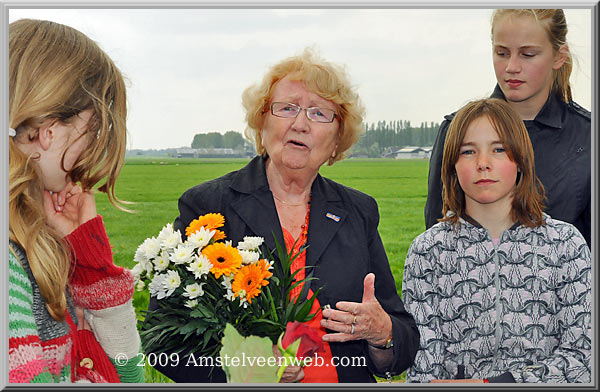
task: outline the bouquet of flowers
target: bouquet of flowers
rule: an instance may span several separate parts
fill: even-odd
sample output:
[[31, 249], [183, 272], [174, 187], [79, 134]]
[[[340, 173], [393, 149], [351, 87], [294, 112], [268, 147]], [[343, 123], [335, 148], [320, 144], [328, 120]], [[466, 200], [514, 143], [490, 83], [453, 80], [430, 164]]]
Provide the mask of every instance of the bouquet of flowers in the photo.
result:
[[[180, 231], [174, 231], [171, 223], [164, 226], [157, 237], [148, 238], [136, 250], [134, 272], [137, 291], [148, 290], [151, 297], [155, 298], [158, 306], [155, 310], [146, 312], [140, 334], [145, 352], [160, 353], [180, 353], [187, 347], [198, 356], [216, 356], [222, 348], [226, 325], [230, 323], [241, 336], [268, 337], [275, 345], [289, 322], [307, 322], [315, 315], [310, 312], [318, 291], [309, 299], [290, 298], [290, 290], [314, 278], [309, 277], [298, 281], [293, 280], [297, 272], [291, 273], [290, 266], [297, 255], [285, 251], [275, 238], [276, 249], [270, 251], [265, 249], [263, 237], [246, 237], [234, 247], [219, 228], [223, 227], [225, 220], [221, 214], [209, 213], [191, 222], [186, 229], [187, 240], [183, 241]], [[273, 253], [277, 252], [279, 262], [274, 264]]]

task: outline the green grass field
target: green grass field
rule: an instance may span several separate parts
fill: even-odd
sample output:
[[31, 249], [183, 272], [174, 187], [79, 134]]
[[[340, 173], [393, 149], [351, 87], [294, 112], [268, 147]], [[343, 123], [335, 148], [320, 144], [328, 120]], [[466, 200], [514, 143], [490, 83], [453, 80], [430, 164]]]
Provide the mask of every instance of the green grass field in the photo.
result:
[[[98, 214], [102, 214], [113, 249], [116, 264], [130, 268], [134, 266], [133, 256], [138, 246], [148, 237], [155, 236], [166, 223], [172, 222], [178, 214], [177, 203], [179, 196], [190, 187], [243, 167], [249, 160], [231, 159], [226, 160], [210, 159], [203, 160], [193, 159], [157, 158], [145, 159], [128, 159], [122, 170], [117, 183], [116, 194], [121, 199], [136, 203], [129, 206], [135, 213], [122, 212], [113, 207], [104, 194], [96, 194]], [[322, 175], [371, 195], [378, 201], [380, 216], [379, 230], [388, 256], [398, 291], [400, 292], [404, 262], [410, 244], [417, 235], [424, 231], [424, 208], [427, 192], [428, 160], [408, 160], [366, 159], [362, 160], [346, 160], [321, 169]], [[146, 382], [171, 382], [166, 377], [146, 366]], [[137, 311], [147, 308], [148, 294], [136, 292], [134, 296], [134, 305]]]

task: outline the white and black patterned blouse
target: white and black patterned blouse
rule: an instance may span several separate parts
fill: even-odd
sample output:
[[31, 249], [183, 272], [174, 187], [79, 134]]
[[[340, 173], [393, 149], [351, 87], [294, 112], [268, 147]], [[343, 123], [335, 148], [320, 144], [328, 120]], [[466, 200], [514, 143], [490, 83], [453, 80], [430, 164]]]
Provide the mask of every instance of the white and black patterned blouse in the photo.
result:
[[406, 309], [414, 316], [421, 336], [419, 348], [413, 366], [407, 370], [407, 382], [427, 382], [433, 379], [488, 378], [492, 382], [590, 382], [591, 319], [591, 267], [590, 252], [583, 237], [573, 225], [552, 219], [545, 214], [546, 224], [535, 228], [516, 225], [503, 233], [496, 246], [485, 228], [462, 219], [456, 227], [446, 223], [438, 223], [416, 238], [409, 249], [404, 269], [402, 292]]

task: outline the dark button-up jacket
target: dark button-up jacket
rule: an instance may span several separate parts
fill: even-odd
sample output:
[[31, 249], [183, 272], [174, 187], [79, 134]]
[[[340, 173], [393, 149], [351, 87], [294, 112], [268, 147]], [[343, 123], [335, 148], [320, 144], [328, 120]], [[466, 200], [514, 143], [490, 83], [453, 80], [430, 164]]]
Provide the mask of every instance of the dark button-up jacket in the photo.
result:
[[[591, 246], [591, 113], [574, 102], [565, 103], [552, 94], [534, 120], [524, 120], [534, 150], [536, 174], [543, 184], [546, 192], [545, 212], [555, 219], [571, 223], [579, 230], [586, 240], [587, 244]], [[432, 152], [429, 165], [428, 194], [425, 209], [425, 219], [427, 229], [435, 224], [442, 215], [442, 192], [441, 169], [444, 144], [448, 128], [455, 113], [446, 116], [440, 127]], [[491, 97], [506, 99], [497, 85]]]

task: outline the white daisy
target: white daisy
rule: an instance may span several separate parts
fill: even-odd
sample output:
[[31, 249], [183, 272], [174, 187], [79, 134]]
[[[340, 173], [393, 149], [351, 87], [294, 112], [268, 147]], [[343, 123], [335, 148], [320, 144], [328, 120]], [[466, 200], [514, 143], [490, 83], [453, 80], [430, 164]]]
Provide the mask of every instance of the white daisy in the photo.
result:
[[[181, 279], [177, 271], [170, 270], [166, 272], [163, 284], [163, 288], [167, 291], [165, 295], [167, 297], [173, 294], [174, 290], [181, 285]], [[162, 299], [159, 296], [158, 299]]]
[[263, 244], [264, 240], [262, 237], [259, 237], [245, 236], [242, 242], [238, 243], [237, 249], [242, 250], [258, 250], [261, 245]]
[[235, 295], [233, 291], [230, 289], [228, 289], [226, 294], [223, 296], [230, 301], [233, 301], [235, 299]]
[[142, 291], [145, 287], [145, 282], [140, 280], [137, 284], [136, 287], [137, 291]]
[[198, 305], [198, 301], [194, 299], [195, 300], [188, 300], [185, 302], [185, 306], [189, 308], [193, 308], [197, 306]]
[[174, 233], [173, 227], [171, 223], [168, 223], [162, 228], [157, 238], [159, 241], [160, 242], [161, 242], [167, 237]]
[[201, 279], [204, 275], [208, 274], [213, 265], [203, 254], [194, 257], [193, 261], [185, 268], [193, 273], [196, 279]]
[[150, 237], [152, 238], [148, 238], [139, 246], [142, 248], [141, 251], [146, 259], [147, 260], [149, 260], [155, 258], [158, 254], [160, 250], [161, 250], [159, 241], [154, 237]]
[[273, 266], [274, 264], [274, 260], [270, 260], [272, 261], [268, 261], [266, 264], [268, 265], [267, 270], [270, 270], [274, 268]]
[[169, 253], [164, 251], [165, 252], [162, 252], [160, 256], [159, 256], [153, 260], [154, 268], [157, 272], [161, 272], [165, 270], [169, 265]]
[[141, 263], [137, 263], [131, 270], [132, 273], [136, 282], [139, 281], [142, 274], [142, 273], [146, 271], [146, 270], [142, 264]]
[[233, 274], [229, 274], [231, 275], [222, 275], [222, 280], [221, 285], [225, 287], [226, 289], [231, 290], [232, 286], [232, 282], [234, 277]]
[[169, 258], [174, 264], [183, 264], [188, 263], [192, 260], [193, 256], [193, 248], [189, 247], [184, 244], [181, 244], [175, 248], [173, 252]]
[[239, 250], [239, 252], [242, 257], [242, 263], [246, 265], [256, 263], [259, 259], [260, 254], [257, 252], [249, 250]]
[[[159, 234], [160, 245], [164, 248], [169, 249], [173, 249], [175, 248], [182, 243], [181, 234], [179, 231], [171, 232], [166, 232], [163, 236], [161, 240]], [[161, 234], [163, 234], [162, 231]]]
[[141, 243], [136, 250], [134, 257], [134, 261], [138, 262], [148, 261], [148, 260], [145, 254], [144, 247], [144, 243]]
[[202, 287], [205, 283], [200, 284], [196, 283], [192, 283], [194, 284], [187, 285], [185, 288], [183, 295], [191, 299], [194, 299], [203, 295], [204, 295], [204, 291], [203, 291]]
[[149, 292], [152, 297], [157, 297], [157, 299], [161, 299], [165, 297], [166, 292], [164, 286], [164, 282], [167, 274], [156, 274], [148, 286]]
[[187, 242], [191, 247], [201, 249], [205, 247], [209, 242], [214, 235], [216, 230], [209, 230], [204, 227], [202, 227], [194, 233], [188, 237]]
[[241, 304], [243, 308], [247, 308], [248, 306], [248, 302], [246, 298], [246, 291], [244, 290], [240, 290], [238, 295], [239, 295], [240, 304]]

